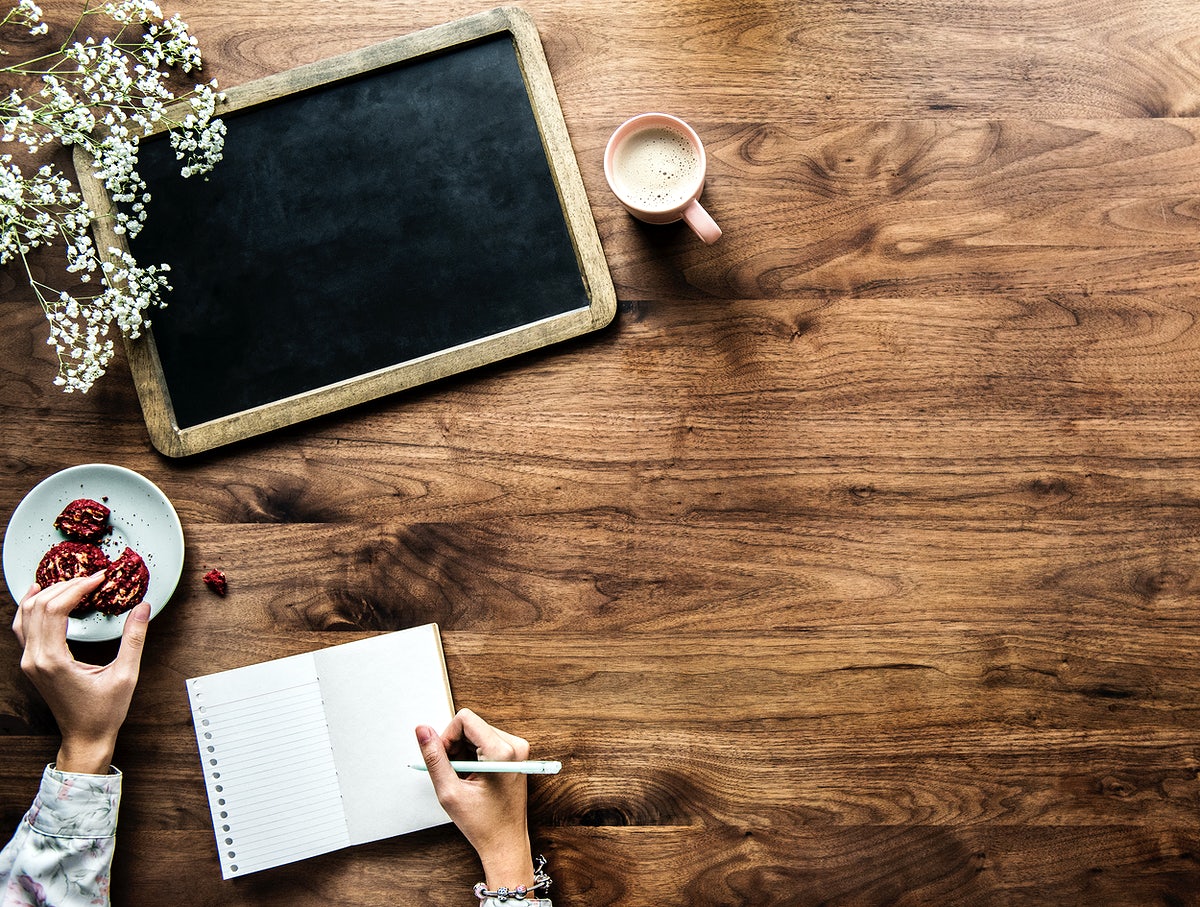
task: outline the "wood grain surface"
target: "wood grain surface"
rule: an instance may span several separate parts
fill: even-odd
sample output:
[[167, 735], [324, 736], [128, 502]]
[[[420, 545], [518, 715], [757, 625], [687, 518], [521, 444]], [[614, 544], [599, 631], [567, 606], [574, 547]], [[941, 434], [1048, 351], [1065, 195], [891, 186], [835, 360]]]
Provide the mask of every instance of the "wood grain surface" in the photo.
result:
[[[173, 499], [188, 539], [183, 581], [152, 627], [140, 684], [115, 758], [126, 773], [113, 904], [252, 907], [468, 903], [480, 869], [453, 827], [364, 846], [232, 882], [221, 882], [187, 706], [184, 678], [433, 620], [441, 625], [456, 702], [531, 740], [535, 756], [564, 760], [561, 776], [531, 779], [531, 834], [550, 861], [556, 905], [1200, 905], [1200, 9], [1191, 0], [964, 2], [957, 0], [630, 3], [522, 2], [537, 24], [621, 305], [615, 324], [599, 334], [192, 458], [171, 461], [152, 451], [124, 362], [84, 397], [58, 393], [44, 319], [14, 270], [0, 272], [0, 517], [50, 472], [83, 462], [112, 462], [144, 473]], [[201, 41], [211, 74], [229, 87], [484, 9], [463, 3], [369, 0], [351, 4], [188, 0], [176, 6]], [[681, 226], [649, 227], [630, 220], [606, 188], [600, 158], [609, 133], [627, 117], [650, 109], [680, 114], [699, 131], [710, 154], [705, 203], [726, 234], [706, 247]], [[58, 743], [52, 716], [19, 670], [15, 639], [0, 636], [0, 820], [15, 827]], [[210, 566], [229, 574], [230, 596], [217, 599], [200, 582]], [[50, 21], [66, 22], [74, 3], [44, 2]]]

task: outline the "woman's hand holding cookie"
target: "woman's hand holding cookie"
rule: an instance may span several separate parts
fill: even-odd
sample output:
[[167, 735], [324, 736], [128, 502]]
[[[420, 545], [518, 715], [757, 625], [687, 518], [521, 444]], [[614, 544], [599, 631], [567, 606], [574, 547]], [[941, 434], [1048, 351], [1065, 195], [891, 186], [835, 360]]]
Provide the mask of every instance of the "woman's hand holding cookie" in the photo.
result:
[[57, 583], [44, 589], [34, 584], [21, 600], [12, 627], [24, 650], [20, 665], [49, 706], [58, 723], [62, 739], [56, 766], [61, 771], [97, 774], [105, 773], [110, 765], [117, 734], [126, 717], [138, 677], [151, 606], [144, 602], [129, 612], [117, 657], [107, 665], [92, 665], [75, 660], [66, 642], [68, 616], [81, 600], [100, 585], [105, 575], [101, 573]]

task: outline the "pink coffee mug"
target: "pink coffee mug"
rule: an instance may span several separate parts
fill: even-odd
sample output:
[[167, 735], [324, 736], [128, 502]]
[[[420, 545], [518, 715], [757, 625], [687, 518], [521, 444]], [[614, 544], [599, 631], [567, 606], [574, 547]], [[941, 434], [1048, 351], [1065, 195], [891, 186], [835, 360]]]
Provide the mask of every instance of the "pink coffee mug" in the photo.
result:
[[682, 120], [668, 114], [647, 113], [630, 118], [614, 132], [607, 145], [604, 157], [605, 174], [612, 191], [630, 214], [646, 223], [663, 224], [682, 220], [706, 243], [715, 242], [723, 232], [698, 201], [703, 189], [706, 169], [706, 154], [697, 133]]

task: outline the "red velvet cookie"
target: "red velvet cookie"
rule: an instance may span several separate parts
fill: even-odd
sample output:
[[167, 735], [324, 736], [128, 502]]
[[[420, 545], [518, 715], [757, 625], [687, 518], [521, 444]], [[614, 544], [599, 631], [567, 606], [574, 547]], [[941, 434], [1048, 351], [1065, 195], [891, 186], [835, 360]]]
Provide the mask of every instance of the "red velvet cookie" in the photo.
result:
[[73, 541], [64, 541], [53, 546], [43, 557], [36, 570], [35, 581], [43, 588], [65, 580], [91, 575], [109, 567], [110, 563], [109, 559], [102, 549], [93, 544]]
[[147, 591], [149, 582], [149, 572], [141, 556], [131, 548], [126, 547], [122, 555], [108, 566], [103, 583], [81, 605], [79, 609], [94, 608], [107, 615], [118, 615], [131, 609], [142, 601]]
[[94, 542], [100, 539], [110, 528], [108, 521], [110, 514], [110, 509], [99, 502], [89, 499], [78, 499], [69, 503], [55, 521], [54, 526], [75, 541]]

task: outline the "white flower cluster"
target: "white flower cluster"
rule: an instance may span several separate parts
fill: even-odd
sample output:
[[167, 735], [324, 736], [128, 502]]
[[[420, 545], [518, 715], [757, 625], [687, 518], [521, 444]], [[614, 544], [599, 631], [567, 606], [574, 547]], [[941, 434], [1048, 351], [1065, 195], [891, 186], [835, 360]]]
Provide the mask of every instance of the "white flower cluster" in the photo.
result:
[[[88, 17], [107, 17], [112, 34], [67, 41], [54, 53], [26, 62], [0, 66], [0, 75], [41, 84], [33, 94], [0, 95], [0, 141], [24, 146], [32, 153], [50, 144], [79, 145], [87, 150], [116, 207], [114, 232], [135, 236], [146, 222], [147, 187], [137, 171], [140, 137], [165, 126], [185, 177], [209, 172], [221, 158], [226, 127], [214, 114], [221, 99], [214, 81], [197, 85], [177, 98], [168, 81], [171, 70], [189, 74], [202, 68], [197, 42], [177, 15], [167, 20], [153, 0], [112, 0], [94, 8], [88, 5], [70, 33], [73, 39]], [[51, 325], [48, 343], [56, 347], [61, 371], [55, 381], [67, 391], [87, 391], [104, 372], [115, 350], [108, 330], [114, 325], [131, 339], [140, 336], [149, 309], [165, 305], [167, 265], [142, 268], [126, 251], [110, 247], [103, 265], [88, 231], [95, 216], [66, 177], [46, 164], [27, 177], [9, 153], [0, 155], [0, 267], [19, 259]], [[65, 238], [67, 271], [86, 284], [98, 269], [103, 289], [97, 296], [78, 299], [36, 281], [25, 259], [29, 251]], [[31, 0], [22, 0], [0, 20], [0, 27], [16, 24], [35, 36], [49, 33], [40, 8]]]
[[64, 291], [55, 299], [41, 299], [50, 324], [50, 342], [60, 350], [60, 372], [54, 383], [69, 391], [77, 389], [85, 392], [103, 374], [114, 353], [114, 345], [108, 331], [114, 320], [119, 329], [132, 338], [140, 336], [142, 327], [150, 325], [143, 313], [153, 305], [162, 305], [161, 294], [171, 289], [163, 272], [170, 270], [167, 265], [142, 269], [125, 251], [109, 248], [110, 259], [102, 264], [106, 288], [100, 296], [78, 301]]
[[30, 0], [20, 0], [19, 4], [8, 13], [3, 21], [0, 21], [0, 26], [12, 22], [25, 26], [33, 36], [44, 35], [48, 33], [48, 25], [42, 21], [42, 12], [39, 6]]

